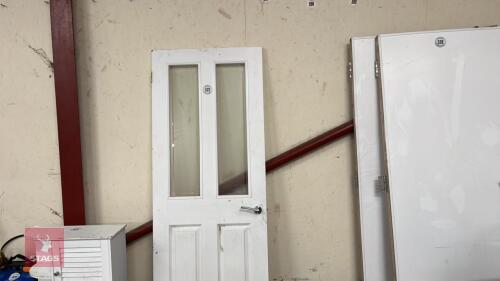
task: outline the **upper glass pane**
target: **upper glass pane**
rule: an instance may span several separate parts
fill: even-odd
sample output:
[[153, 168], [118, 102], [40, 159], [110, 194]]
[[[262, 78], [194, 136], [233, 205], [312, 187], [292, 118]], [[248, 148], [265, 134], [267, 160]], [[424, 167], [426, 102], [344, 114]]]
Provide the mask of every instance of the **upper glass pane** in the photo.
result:
[[248, 194], [247, 174], [247, 153], [246, 130], [246, 93], [245, 70], [245, 64], [218, 64], [216, 67], [216, 88], [217, 110], [218, 167], [219, 195], [244, 195]]
[[170, 135], [170, 196], [174, 197], [187, 196], [200, 196], [200, 183], [199, 122], [198, 65], [188, 65], [186, 66], [169, 66], [169, 73]]

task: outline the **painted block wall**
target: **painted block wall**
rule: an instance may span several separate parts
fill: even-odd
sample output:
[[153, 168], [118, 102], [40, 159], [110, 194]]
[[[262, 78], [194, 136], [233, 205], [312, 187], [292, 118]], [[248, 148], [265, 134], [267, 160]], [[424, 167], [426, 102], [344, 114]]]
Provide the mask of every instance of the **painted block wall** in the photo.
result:
[[[0, 243], [4, 243], [7, 239], [24, 232], [24, 227], [36, 225], [62, 225], [62, 209], [57, 128], [51, 46], [49, 4], [43, 1], [31, 0], [0, 0], [0, 7]], [[23, 241], [19, 240], [9, 247], [8, 253], [22, 253], [24, 246]]]
[[[130, 0], [74, 0], [78, 72], [88, 223], [128, 223], [131, 228], [151, 219], [151, 125], [150, 52], [154, 49], [260, 46], [264, 48], [264, 69], [266, 154], [269, 158], [303, 141], [352, 118], [351, 97], [346, 71], [349, 37], [382, 33], [454, 28], [500, 24], [500, 0], [358, 0], [358, 5], [352, 5], [350, 0], [315, 0], [315, 8], [309, 8], [306, 0]], [[49, 6], [42, 0], [0, 0], [0, 26], [0, 215], [0, 241], [21, 231], [25, 224], [60, 224], [62, 220], [52, 211], [61, 212], [56, 119], [52, 76], [40, 47], [51, 60]], [[361, 280], [361, 268], [352, 137], [348, 137], [268, 176], [269, 240], [270, 280], [282, 281]], [[150, 236], [128, 247], [129, 281], [151, 280], [152, 242]]]

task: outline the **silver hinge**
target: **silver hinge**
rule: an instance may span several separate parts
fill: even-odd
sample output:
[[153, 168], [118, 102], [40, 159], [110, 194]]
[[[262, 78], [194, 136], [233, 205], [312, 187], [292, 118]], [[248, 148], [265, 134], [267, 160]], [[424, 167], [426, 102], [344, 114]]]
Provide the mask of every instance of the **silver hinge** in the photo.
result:
[[375, 189], [378, 191], [383, 192], [387, 192], [388, 190], [388, 186], [387, 177], [385, 176], [379, 176], [375, 182]]
[[351, 61], [349, 61], [348, 64], [347, 75], [348, 73], [348, 78], [351, 79], [353, 78], [353, 66]]
[[374, 69], [375, 67], [375, 77], [378, 78], [379, 78], [380, 74], [380, 69], [378, 60], [375, 60]]

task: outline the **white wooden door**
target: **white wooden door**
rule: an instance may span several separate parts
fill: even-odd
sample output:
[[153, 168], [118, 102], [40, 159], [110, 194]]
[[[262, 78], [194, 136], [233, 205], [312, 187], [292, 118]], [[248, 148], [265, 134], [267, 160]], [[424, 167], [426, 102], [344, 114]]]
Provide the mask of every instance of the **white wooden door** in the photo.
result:
[[495, 28], [475, 29], [384, 35], [378, 37], [383, 124], [394, 244], [394, 256], [398, 281], [459, 281], [500, 280], [500, 64], [500, 28]]
[[390, 281], [393, 273], [390, 245], [390, 231], [388, 231], [389, 219], [387, 208], [386, 195], [383, 182], [383, 154], [382, 147], [377, 89], [377, 84], [375, 72], [375, 63], [376, 57], [374, 37], [366, 37], [362, 38], [352, 38], [351, 42], [352, 62], [352, 72], [356, 149], [360, 221], [364, 281]]
[[265, 175], [262, 64], [262, 48], [231, 48], [227, 49], [210, 49], [154, 51], [152, 55], [153, 78], [152, 85], [153, 180], [154, 254], [154, 281], [268, 281], [267, 234], [267, 221]]

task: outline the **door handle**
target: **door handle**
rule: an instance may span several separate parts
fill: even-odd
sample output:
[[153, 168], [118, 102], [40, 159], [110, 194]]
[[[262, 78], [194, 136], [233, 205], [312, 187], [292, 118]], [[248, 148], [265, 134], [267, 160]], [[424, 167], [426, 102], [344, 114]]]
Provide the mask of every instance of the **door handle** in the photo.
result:
[[255, 214], [261, 214], [262, 212], [262, 208], [259, 206], [251, 207], [245, 206], [241, 206], [240, 209], [240, 211], [251, 212]]

